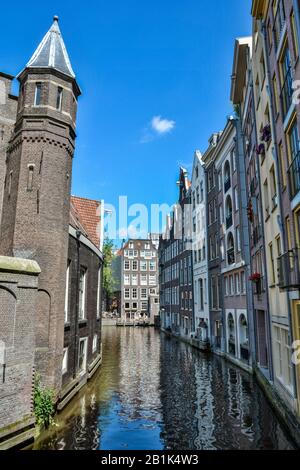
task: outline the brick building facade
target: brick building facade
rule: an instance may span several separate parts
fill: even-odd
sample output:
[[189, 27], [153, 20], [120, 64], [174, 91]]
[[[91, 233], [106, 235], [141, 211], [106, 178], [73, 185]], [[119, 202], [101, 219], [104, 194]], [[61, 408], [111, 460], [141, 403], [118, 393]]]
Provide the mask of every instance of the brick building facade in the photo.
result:
[[[3, 190], [3, 198], [0, 243], [0, 252], [4, 259], [22, 259], [25, 264], [36, 262], [38, 276], [33, 297], [29, 299], [17, 296], [20, 314], [20, 325], [24, 314], [30, 312], [30, 325], [34, 327], [23, 340], [24, 357], [31, 357], [31, 365], [26, 374], [22, 372], [23, 359], [19, 354], [15, 355], [16, 366], [20, 372], [18, 385], [23, 387], [25, 414], [32, 418], [32, 386], [34, 370], [40, 374], [43, 385], [54, 389], [58, 410], [63, 407], [96, 371], [101, 362], [101, 274], [103, 261], [101, 249], [102, 202], [71, 196], [72, 166], [75, 148], [77, 102], [80, 92], [58, 25], [58, 18], [54, 16], [54, 22], [23, 71], [18, 76], [20, 90], [18, 99], [10, 95], [11, 76], [0, 74], [0, 131], [2, 137], [0, 151], [0, 198]], [[8, 423], [14, 424], [16, 419], [15, 412], [16, 401], [12, 400], [6, 412], [6, 418], [0, 421], [0, 430]], [[0, 310], [1, 322], [9, 332], [12, 319], [6, 315], [9, 307]], [[8, 382], [3, 384], [0, 397], [0, 417], [5, 395], [9, 394], [10, 379], [8, 375]], [[7, 294], [4, 286], [6, 275], [1, 272], [0, 297]], [[16, 283], [25, 284], [24, 273], [14, 273]], [[15, 338], [23, 334], [16, 323]], [[20, 426], [19, 434], [24, 427]], [[2, 439], [7, 442], [8, 436]]]

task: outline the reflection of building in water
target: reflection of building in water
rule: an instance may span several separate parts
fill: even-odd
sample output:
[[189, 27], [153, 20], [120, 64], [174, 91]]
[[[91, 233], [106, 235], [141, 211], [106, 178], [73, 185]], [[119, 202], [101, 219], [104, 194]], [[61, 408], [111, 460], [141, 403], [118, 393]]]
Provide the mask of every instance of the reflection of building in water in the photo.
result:
[[120, 333], [120, 355], [121, 359], [120, 364], [120, 400], [122, 409], [122, 413], [126, 413], [126, 419], [142, 419], [146, 417], [150, 421], [159, 421], [158, 410], [160, 407], [160, 378], [159, 374], [160, 366], [160, 337], [154, 329], [131, 329], [122, 329]]
[[241, 370], [230, 366], [222, 358], [205, 356], [192, 350], [187, 346], [164, 338], [161, 349], [161, 394], [164, 426], [162, 436], [165, 447], [172, 450], [249, 449], [285, 449], [292, 448], [281, 427], [268, 404], [262, 392], [249, 376]]
[[205, 361], [199, 361], [195, 366], [195, 377], [197, 390], [196, 399], [197, 408], [196, 409], [196, 418], [198, 426], [198, 434], [195, 440], [195, 448], [199, 450], [208, 450], [215, 449], [214, 442], [215, 441], [214, 434], [215, 429], [214, 412], [215, 400], [212, 391], [212, 384], [213, 378], [211, 362]]
[[163, 420], [164, 424], [162, 434], [162, 438], [166, 449], [179, 450], [183, 450], [194, 449], [194, 443], [198, 435], [197, 420], [196, 421], [197, 405], [196, 393], [197, 387], [195, 377], [193, 373], [195, 357], [194, 351], [189, 347], [177, 342], [163, 338], [163, 346], [161, 350], [161, 370], [160, 374], [161, 386], [161, 393]]
[[120, 376], [119, 372], [120, 352], [119, 338], [116, 334], [115, 328], [111, 327], [104, 327], [102, 332], [103, 348], [103, 365], [100, 370], [96, 375], [55, 419], [56, 427], [52, 428], [41, 436], [34, 445], [34, 449], [100, 449], [103, 427], [99, 425], [99, 419], [104, 420], [109, 413], [113, 397], [119, 387]]

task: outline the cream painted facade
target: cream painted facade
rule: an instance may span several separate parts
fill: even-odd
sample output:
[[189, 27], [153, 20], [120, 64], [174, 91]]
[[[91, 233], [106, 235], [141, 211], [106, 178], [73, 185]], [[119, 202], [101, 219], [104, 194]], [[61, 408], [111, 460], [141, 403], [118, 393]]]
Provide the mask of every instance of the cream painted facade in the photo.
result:
[[[267, 264], [266, 268], [267, 274], [267, 286], [269, 297], [269, 312], [271, 317], [272, 329], [271, 333], [274, 367], [274, 383], [279, 394], [295, 408], [291, 352], [291, 343], [287, 292], [281, 292], [278, 286], [277, 261], [284, 250], [283, 242], [284, 238], [278, 186], [278, 170], [275, 155], [274, 130], [272, 122], [272, 105], [269, 92], [270, 86], [267, 71], [268, 70], [266, 53], [264, 45], [264, 38], [261, 27], [263, 21], [254, 19], [253, 26], [253, 77], [256, 112], [256, 123], [258, 138], [261, 146], [260, 162], [261, 188], [265, 237], [265, 247]], [[265, 136], [269, 134], [266, 126], [270, 126], [271, 135], [269, 142], [267, 137], [265, 141], [261, 140], [262, 131], [265, 130]], [[263, 16], [267, 14], [269, 2], [265, 0]]]

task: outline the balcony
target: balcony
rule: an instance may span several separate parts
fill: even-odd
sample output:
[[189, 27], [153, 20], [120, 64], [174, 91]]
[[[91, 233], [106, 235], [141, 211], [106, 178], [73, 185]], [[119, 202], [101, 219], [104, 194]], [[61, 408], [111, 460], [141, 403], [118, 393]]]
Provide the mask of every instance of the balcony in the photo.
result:
[[233, 217], [231, 212], [226, 218], [226, 230], [227, 230], [232, 226], [233, 222]]
[[300, 150], [297, 154], [288, 170], [288, 174], [290, 190], [290, 199], [293, 200], [294, 198], [300, 190]]
[[282, 110], [283, 118], [284, 120], [292, 104], [293, 96], [293, 87], [292, 89], [293, 80], [291, 68], [289, 68], [286, 74], [283, 86], [281, 90], [281, 94], [280, 96], [281, 100], [281, 104]]
[[278, 283], [281, 290], [285, 290], [289, 291], [296, 290], [300, 289], [300, 281], [299, 258], [299, 248], [290, 250], [282, 255], [278, 260]]
[[285, 13], [284, 4], [283, 0], [279, 0], [278, 7], [275, 15], [274, 24], [274, 28], [273, 28], [275, 39], [276, 50], [277, 50], [279, 45], [284, 27], [286, 22], [286, 18]]
[[249, 363], [250, 354], [249, 353], [249, 346], [246, 344], [241, 344], [240, 347], [240, 353], [241, 359], [247, 363]]
[[224, 189], [225, 193], [227, 193], [231, 187], [231, 178], [229, 177], [225, 180], [224, 185]]

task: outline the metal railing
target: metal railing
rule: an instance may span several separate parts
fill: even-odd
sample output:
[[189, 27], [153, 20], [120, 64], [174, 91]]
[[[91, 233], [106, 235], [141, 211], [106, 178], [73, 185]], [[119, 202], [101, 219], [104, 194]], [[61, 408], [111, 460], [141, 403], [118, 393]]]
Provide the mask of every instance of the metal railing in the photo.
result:
[[297, 194], [300, 190], [300, 152], [299, 150], [288, 170], [288, 174], [290, 191], [290, 198], [292, 201]]
[[297, 248], [288, 251], [282, 255], [278, 259], [278, 284], [281, 290], [294, 290], [300, 288], [300, 277], [299, 260], [299, 256], [300, 250]]
[[293, 80], [291, 67], [290, 66], [286, 73], [280, 96], [282, 109], [283, 118], [284, 120], [292, 104], [293, 97], [293, 93], [294, 91], [292, 87], [293, 83]]

